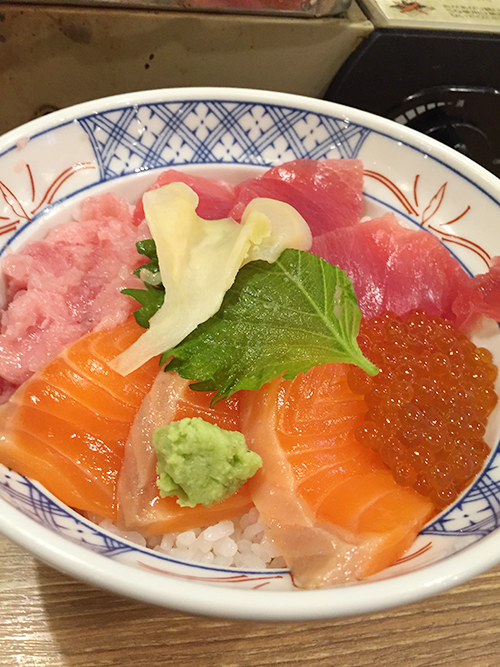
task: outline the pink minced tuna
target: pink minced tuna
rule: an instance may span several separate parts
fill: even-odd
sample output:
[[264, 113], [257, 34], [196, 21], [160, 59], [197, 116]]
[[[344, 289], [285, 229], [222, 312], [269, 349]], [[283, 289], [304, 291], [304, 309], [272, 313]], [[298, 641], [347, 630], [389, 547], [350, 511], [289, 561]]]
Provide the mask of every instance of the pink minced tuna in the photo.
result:
[[1, 314], [0, 353], [0, 403], [5, 400], [14, 388], [31, 376], [37, 369], [65, 346], [95, 328], [112, 327], [125, 320], [136, 306], [136, 301], [120, 293], [124, 287], [139, 287], [143, 284], [131, 272], [146, 259], [136, 251], [136, 242], [149, 234], [145, 224], [138, 227], [132, 223], [131, 209], [125, 201], [113, 194], [109, 193], [96, 197], [89, 198], [83, 202], [78, 219], [51, 230], [43, 241], [34, 241], [18, 254], [7, 255], [3, 260], [2, 269], [5, 276], [8, 304]]

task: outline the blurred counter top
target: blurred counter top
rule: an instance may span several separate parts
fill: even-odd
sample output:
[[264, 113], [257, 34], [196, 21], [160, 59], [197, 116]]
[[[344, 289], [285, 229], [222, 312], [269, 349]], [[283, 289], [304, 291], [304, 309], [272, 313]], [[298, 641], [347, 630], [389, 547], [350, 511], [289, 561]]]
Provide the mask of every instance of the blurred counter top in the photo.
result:
[[193, 86], [215, 86], [253, 88], [322, 97], [341, 65], [374, 27], [354, 2], [344, 16], [321, 18], [291, 18], [274, 16], [234, 15], [110, 7], [90, 7], [0, 2], [0, 90], [3, 94], [0, 109], [0, 134], [47, 112], [102, 97], [148, 89]]
[[275, 666], [300, 667], [493, 667], [500, 665], [500, 566], [450, 591], [420, 602], [375, 614], [338, 619], [292, 623], [264, 623], [191, 616], [129, 600], [74, 580], [41, 563], [0, 535], [0, 665], [7, 667], [168, 667], [271, 667]]

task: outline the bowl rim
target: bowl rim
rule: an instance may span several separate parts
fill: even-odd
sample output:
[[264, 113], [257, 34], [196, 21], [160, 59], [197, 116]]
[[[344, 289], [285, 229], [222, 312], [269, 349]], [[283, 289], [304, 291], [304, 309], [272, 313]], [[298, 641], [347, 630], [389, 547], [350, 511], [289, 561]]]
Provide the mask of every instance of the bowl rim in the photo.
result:
[[[278, 621], [310, 620], [348, 616], [378, 611], [417, 601], [453, 587], [485, 571], [500, 561], [500, 529], [480, 540], [481, 558], [475, 558], [469, 551], [478, 551], [478, 543], [471, 544], [458, 552], [413, 572], [382, 580], [326, 589], [307, 591], [277, 591], [234, 589], [188, 581], [168, 575], [138, 570], [138, 577], [130, 577], [130, 566], [88, 550], [66, 539], [34, 521], [0, 498], [0, 532], [10, 539], [52, 566], [80, 580], [141, 601], [190, 613], [236, 619]], [[119, 108], [147, 104], [204, 100], [273, 105], [339, 117], [367, 127], [429, 155], [434, 159], [472, 181], [475, 187], [498, 203], [500, 199], [500, 180], [483, 167], [452, 149], [412, 129], [371, 113], [333, 102], [299, 95], [262, 90], [227, 87], [185, 87], [146, 90], [119, 94], [77, 104], [31, 121], [0, 136], [0, 155], [22, 141], [79, 118]], [[163, 579], [165, 586], [157, 585]], [[301, 596], [292, 599], [291, 594]]]
[[[80, 117], [85, 117], [126, 106], [134, 106], [163, 102], [204, 101], [245, 102], [256, 105], [263, 104], [295, 108], [317, 114], [344, 116], [347, 122], [351, 121], [350, 114], [355, 114], [357, 124], [363, 124], [370, 128], [424, 152], [440, 163], [439, 154], [447, 157], [446, 165], [461, 174], [452, 163], [474, 170], [493, 190], [499, 185], [500, 180], [484, 167], [452, 148], [412, 128], [376, 114], [335, 102], [297, 94], [278, 92], [262, 89], [231, 87], [199, 87], [160, 88], [127, 92], [83, 102], [52, 112], [23, 124], [0, 135], [0, 147], [3, 143], [9, 149], [28, 137], [32, 138], [56, 125], [69, 123]], [[5, 152], [0, 148], [0, 156]]]
[[[36, 523], [0, 498], [0, 505], [6, 505], [6, 509], [2, 508], [2, 534], [44, 562], [67, 575], [86, 583], [141, 602], [177, 610], [191, 614], [252, 621], [306, 621], [350, 616], [377, 612], [422, 600], [456, 586], [494, 566], [499, 561], [500, 547], [500, 531], [496, 531], [480, 541], [489, 553], [480, 561], [470, 557], [470, 552], [478, 543], [473, 544], [439, 562], [423, 567], [416, 571], [379, 581], [361, 582], [339, 587], [313, 590], [277, 591], [234, 589], [206, 583], [189, 581], [169, 575], [134, 569], [135, 577], [130, 577], [131, 569], [129, 565], [101, 555], [72, 542], [44, 526]], [[166, 586], [159, 585], [162, 580]]]

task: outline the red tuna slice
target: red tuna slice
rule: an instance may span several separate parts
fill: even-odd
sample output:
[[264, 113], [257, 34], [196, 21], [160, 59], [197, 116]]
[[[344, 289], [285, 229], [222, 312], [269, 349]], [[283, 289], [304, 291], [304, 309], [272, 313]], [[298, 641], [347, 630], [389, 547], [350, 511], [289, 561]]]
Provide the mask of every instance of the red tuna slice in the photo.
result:
[[230, 214], [235, 220], [240, 220], [246, 206], [253, 198], [266, 197], [286, 202], [295, 208], [304, 218], [311, 228], [313, 236], [317, 236], [333, 229], [356, 224], [360, 219], [362, 207], [363, 167], [360, 160], [327, 159], [323, 160], [299, 159], [270, 169], [258, 177], [245, 181], [238, 186], [238, 199]]
[[391, 212], [381, 217], [352, 227], [335, 230], [314, 239], [311, 252], [346, 271], [353, 283], [361, 313], [367, 319], [389, 309], [400, 316], [415, 308], [424, 308], [428, 314], [444, 317], [463, 329], [470, 328], [482, 314], [496, 319], [500, 318], [500, 265], [496, 262], [494, 272], [475, 278], [470, 277], [437, 237], [423, 230], [409, 229], [401, 226]]
[[472, 279], [472, 290], [458, 294], [453, 306], [454, 312], [457, 312], [457, 317], [465, 321], [473, 323], [476, 315], [483, 315], [500, 322], [500, 257], [493, 258], [488, 272], [478, 275]]
[[[199, 195], [199, 204], [197, 208], [197, 213], [201, 218], [209, 220], [216, 220], [228, 217], [236, 199], [236, 187], [224, 181], [184, 173], [171, 169], [161, 173], [149, 190], [153, 190], [173, 182], [183, 182], [192, 188]], [[138, 225], [145, 219], [142, 197], [137, 202], [133, 216], [134, 224]]]

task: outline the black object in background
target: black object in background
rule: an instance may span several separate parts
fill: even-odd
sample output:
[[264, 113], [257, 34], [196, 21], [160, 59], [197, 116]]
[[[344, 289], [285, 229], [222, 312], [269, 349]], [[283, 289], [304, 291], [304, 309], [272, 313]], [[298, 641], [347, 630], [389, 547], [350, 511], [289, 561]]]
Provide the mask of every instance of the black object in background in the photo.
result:
[[398, 121], [437, 139], [467, 155], [500, 177], [500, 34], [446, 31], [377, 28], [349, 57], [337, 74], [325, 95], [325, 99], [372, 112]]

